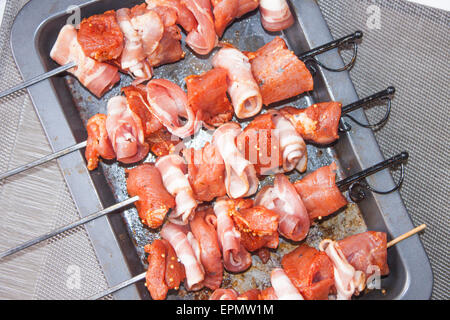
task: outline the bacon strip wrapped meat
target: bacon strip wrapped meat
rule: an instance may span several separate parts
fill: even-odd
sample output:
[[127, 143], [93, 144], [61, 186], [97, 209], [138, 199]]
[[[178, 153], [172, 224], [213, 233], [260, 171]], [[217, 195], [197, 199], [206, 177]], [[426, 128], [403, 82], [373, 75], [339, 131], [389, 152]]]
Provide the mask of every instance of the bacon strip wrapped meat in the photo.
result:
[[251, 65], [248, 58], [240, 51], [234, 48], [228, 47], [221, 49], [213, 58], [212, 63], [215, 68], [223, 68], [226, 70], [228, 78], [228, 92], [231, 98], [236, 116], [241, 119], [249, 118], [259, 113], [262, 108], [262, 97], [258, 85], [253, 76], [251, 69]]
[[235, 210], [230, 213], [237, 229], [241, 235], [241, 243], [248, 251], [253, 252], [263, 248], [277, 249], [279, 242], [278, 227], [279, 217], [277, 213], [262, 206], [254, 206], [253, 200], [249, 199], [240, 199], [234, 201], [235, 205]]
[[295, 241], [300, 241], [306, 238], [310, 228], [310, 219], [307, 210], [300, 197], [297, 193], [295, 188], [286, 176], [279, 174], [275, 178], [273, 187], [267, 187], [262, 189], [258, 194], [255, 201], [256, 205], [261, 206], [274, 211], [279, 215], [279, 233], [288, 239]]
[[274, 122], [271, 114], [267, 113], [268, 114], [259, 115], [241, 132], [237, 138], [237, 146], [242, 155], [251, 163], [252, 163], [258, 175], [268, 175], [277, 172], [283, 161], [280, 148], [278, 131], [275, 130], [276, 126]]
[[222, 282], [223, 276], [223, 269], [222, 256], [216, 229], [217, 222], [212, 207], [202, 207], [197, 210], [194, 217], [190, 223], [191, 232], [198, 241], [200, 249], [200, 260], [205, 272], [205, 277], [203, 283], [204, 286], [212, 290], [219, 289]]
[[333, 162], [331, 165], [322, 167], [306, 176], [302, 179], [295, 182], [294, 185], [302, 200], [309, 214], [311, 221], [319, 217], [325, 217], [335, 212], [341, 208], [347, 205], [347, 201], [335, 183], [337, 165]]
[[[153, 44], [149, 44], [145, 47], [136, 25], [143, 23], [135, 21], [133, 25], [133, 12], [127, 8], [117, 10], [116, 14], [117, 20], [124, 36], [124, 49], [120, 58], [120, 66], [123, 71], [128, 73], [135, 78], [135, 82], [132, 84], [138, 84], [151, 78], [153, 73], [151, 66], [146, 59], [147, 57], [146, 51], [150, 51]], [[148, 13], [156, 20], [151, 20], [151, 23], [157, 23], [157, 28], [162, 35], [163, 29], [162, 22], [158, 15], [152, 13]]]
[[353, 295], [358, 295], [365, 287], [365, 280], [366, 282], [365, 274], [361, 271], [357, 270], [348, 262], [341, 249], [338, 243], [329, 239], [326, 239], [321, 242], [319, 247], [321, 251], [325, 252], [331, 260], [333, 264], [335, 281], [335, 285], [337, 292], [336, 300], [350, 300]]
[[106, 121], [106, 128], [118, 161], [126, 164], [139, 162], [147, 156], [149, 151], [149, 146], [145, 141], [144, 130], [141, 118], [129, 108], [126, 97], [121, 96], [117, 96], [110, 99], [107, 106], [108, 114]]
[[60, 65], [65, 65], [71, 62], [75, 62], [77, 66], [69, 70], [85, 87], [97, 97], [101, 97], [104, 93], [112, 88], [120, 79], [117, 67], [104, 63], [96, 61], [85, 54], [77, 39], [77, 31], [73, 25], [65, 25], [61, 30], [55, 43], [50, 53], [50, 57]]
[[[147, 98], [152, 112], [159, 121], [173, 134], [181, 138], [185, 138], [195, 133], [199, 128], [199, 123], [196, 118], [196, 116], [192, 109], [189, 105], [186, 93], [176, 84], [166, 79], [155, 79], [148, 82], [147, 87]], [[183, 118], [185, 121], [183, 124]]]
[[218, 43], [218, 38], [215, 29], [213, 13], [212, 12], [210, 0], [183, 0], [183, 2], [189, 10], [190, 10], [197, 21], [197, 25], [189, 32], [186, 38], [186, 43], [197, 53], [201, 55], [206, 55], [210, 53]]
[[197, 202], [194, 197], [193, 191], [186, 176], [187, 168], [183, 158], [175, 154], [171, 154], [158, 159], [155, 165], [161, 174], [164, 185], [170, 194], [175, 197], [176, 205], [174, 212], [172, 212], [169, 218], [171, 222], [181, 225], [187, 225], [193, 217], [195, 210], [197, 206]]
[[211, 3], [214, 9], [213, 11], [215, 23], [215, 29], [218, 36], [221, 38], [227, 26], [231, 24], [236, 18], [239, 18], [245, 14], [254, 10], [259, 6], [259, 0], [211, 0]]

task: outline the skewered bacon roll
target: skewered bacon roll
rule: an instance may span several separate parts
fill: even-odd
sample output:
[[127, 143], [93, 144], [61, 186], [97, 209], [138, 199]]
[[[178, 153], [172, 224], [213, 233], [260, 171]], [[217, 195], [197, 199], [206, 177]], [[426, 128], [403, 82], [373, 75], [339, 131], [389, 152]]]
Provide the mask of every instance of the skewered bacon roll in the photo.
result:
[[145, 246], [145, 252], [148, 253], [148, 264], [149, 264], [146, 276], [146, 286], [150, 293], [153, 300], [163, 300], [167, 297], [168, 290], [173, 289], [178, 290], [181, 283], [186, 277], [183, 265], [179, 263], [175, 251], [168, 241], [157, 239], [151, 244]]
[[234, 48], [229, 47], [223, 48], [213, 57], [212, 63], [215, 68], [224, 68], [227, 72], [229, 84], [228, 89], [233, 105], [236, 116], [241, 119], [249, 118], [259, 113], [262, 108], [262, 98], [261, 93], [252, 73], [251, 65], [248, 58], [241, 52]]
[[195, 198], [199, 201], [211, 201], [218, 197], [226, 196], [225, 179], [225, 165], [218, 151], [214, 145], [207, 143], [201, 150], [187, 149], [183, 150], [183, 155], [187, 162], [188, 166], [188, 173], [189, 181], [195, 194]]
[[280, 110], [281, 114], [289, 120], [303, 139], [319, 144], [329, 144], [340, 138], [338, 132], [342, 109], [342, 104], [338, 102], [326, 102], [315, 104], [305, 109], [299, 109], [292, 107], [285, 107]]
[[226, 28], [226, 27], [232, 23], [234, 19], [242, 17], [243, 15], [256, 9], [259, 5], [259, 0], [211, 0], [211, 3], [214, 9], [213, 11], [215, 24], [215, 29], [218, 36], [221, 38]]
[[241, 130], [239, 124], [230, 122], [219, 127], [215, 132], [213, 136], [213, 144], [219, 152], [225, 164], [226, 173], [225, 178], [225, 184], [227, 192], [230, 198], [236, 199], [253, 195], [257, 191], [259, 183], [255, 169], [251, 163], [242, 156], [236, 145], [236, 137], [240, 134]]
[[310, 219], [307, 211], [300, 197], [297, 193], [295, 187], [291, 183], [287, 177], [281, 174], [277, 174], [275, 178], [273, 187], [264, 187], [257, 195], [254, 203], [258, 206], [262, 206], [277, 213], [279, 216], [279, 229], [280, 234], [288, 239], [295, 241], [300, 241], [306, 238], [310, 227]]
[[262, 114], [264, 115], [259, 115], [252, 121], [248, 125], [238, 136], [236, 140], [236, 143], [241, 154], [251, 163], [252, 163], [258, 175], [268, 175], [277, 172], [283, 161], [280, 148], [278, 131], [275, 131], [276, 127], [271, 114]]
[[222, 252], [224, 266], [227, 271], [232, 272], [241, 272], [246, 270], [251, 266], [252, 262], [251, 254], [247, 251], [241, 243], [241, 234], [237, 230], [231, 217], [230, 213], [234, 211], [234, 202], [225, 197], [216, 200], [214, 207], [214, 212], [217, 218], [217, 231], [219, 242]]
[[377, 271], [375, 267], [379, 267], [380, 275], [385, 275], [389, 274], [389, 268], [387, 262], [387, 235], [383, 232], [368, 231], [366, 232], [350, 236], [337, 242], [343, 253], [350, 264], [357, 270], [364, 272], [367, 278], [368, 277]]
[[[124, 49], [120, 58], [120, 66], [122, 70], [128, 73], [135, 78], [135, 82], [132, 84], [138, 84], [151, 78], [152, 76], [152, 70], [150, 65], [146, 59], [146, 49], [150, 50], [151, 45], [144, 46], [143, 40], [140, 35], [137, 28], [139, 23], [135, 20], [135, 24], [133, 24], [133, 12], [127, 8], [117, 10], [116, 14], [117, 20], [124, 35]], [[162, 37], [163, 27], [161, 19], [156, 14], [148, 12], [151, 18], [156, 18], [157, 27], [154, 29], [158, 29]]]
[[294, 185], [304, 204], [308, 212], [311, 221], [319, 217], [325, 217], [335, 212], [346, 205], [348, 203], [335, 183], [337, 165], [333, 162], [331, 165], [322, 167], [306, 176], [300, 180], [296, 181]]
[[233, 108], [227, 96], [227, 90], [228, 86], [227, 81], [227, 71], [222, 68], [215, 68], [200, 75], [191, 75], [185, 79], [187, 86], [188, 98], [188, 102], [194, 113], [196, 114], [197, 120], [202, 120], [208, 125], [216, 127], [228, 122], [233, 118]]
[[189, 32], [186, 38], [186, 43], [197, 53], [201, 55], [205, 55], [210, 53], [218, 43], [218, 38], [215, 30], [213, 14], [212, 13], [210, 0], [183, 0], [183, 2], [189, 10], [190, 10], [197, 21], [197, 25]]
[[106, 128], [118, 161], [126, 164], [139, 162], [146, 157], [149, 151], [149, 145], [145, 142], [144, 131], [141, 119], [128, 106], [126, 97], [118, 96], [110, 99], [107, 106], [108, 114], [106, 121]]
[[304, 64], [293, 52], [288, 49], [284, 40], [277, 36], [276, 38], [255, 52], [247, 53], [252, 66], [252, 72], [254, 77], [260, 88], [263, 99], [263, 104], [268, 105], [296, 96], [305, 92], [313, 90], [313, 79], [311, 74]]
[[271, 110], [268, 112], [272, 115], [276, 130], [278, 130], [279, 140], [279, 147], [282, 158], [282, 166], [278, 172], [284, 173], [292, 171], [294, 168], [301, 173], [305, 172], [307, 168], [308, 156], [306, 145], [303, 139], [288, 120], [277, 111]]
[[193, 191], [186, 176], [187, 169], [183, 158], [175, 154], [171, 154], [158, 159], [155, 165], [160, 172], [163, 180], [164, 185], [170, 194], [175, 197], [176, 206], [174, 212], [171, 213], [169, 218], [171, 222], [181, 225], [186, 225], [193, 217], [193, 215], [197, 206], [197, 202], [194, 197]]
[[279, 217], [277, 213], [262, 206], [254, 206], [253, 200], [249, 199], [239, 199], [234, 201], [235, 209], [229, 213], [241, 235], [241, 243], [249, 252], [253, 252], [263, 248], [268, 248], [275, 249], [279, 246], [278, 225]]
[[[147, 55], [147, 59], [152, 66], [154, 67], [175, 62], [181, 60], [185, 55], [181, 46], [181, 41], [182, 37], [180, 28], [176, 24], [178, 23], [179, 17], [177, 6], [181, 6], [180, 5], [178, 0], [173, 1], [167, 0], [154, 0], [152, 1], [147, 1], [148, 3], [147, 9], [155, 12], [160, 16], [164, 26], [164, 31], [160, 40], [156, 48], [152, 52]], [[184, 7], [185, 11], [190, 12]], [[192, 15], [191, 16], [193, 20], [195, 20]]]
[[164, 127], [159, 121], [150, 111], [148, 107], [147, 93], [145, 85], [138, 85], [136, 86], [130, 86], [122, 88], [122, 92], [124, 93], [127, 100], [127, 103], [131, 111], [137, 115], [141, 120], [142, 124], [144, 128], [144, 135], [146, 138]]
[[298, 291], [291, 281], [282, 268], [274, 268], [271, 273], [271, 283], [274, 290], [275, 295], [277, 296], [277, 300], [304, 300], [302, 296]]
[[78, 78], [82, 85], [98, 97], [100, 97], [107, 91], [113, 87], [120, 79], [117, 67], [104, 63], [98, 62], [86, 55], [77, 40], [77, 30], [71, 25], [65, 25], [61, 30], [49, 56], [60, 65], [65, 65], [71, 62], [75, 62], [77, 66], [68, 71]]
[[203, 284], [206, 287], [212, 290], [218, 289], [222, 283], [223, 275], [223, 269], [222, 256], [216, 229], [217, 220], [212, 207], [200, 207], [196, 212], [194, 217], [190, 223], [190, 228], [192, 233], [199, 243], [200, 256], [200, 260], [204, 269], [205, 273]]
[[294, 24], [294, 19], [286, 0], [261, 0], [260, 5], [261, 18], [261, 22], [264, 28], [268, 31], [274, 32], [283, 30], [288, 28]]
[[[186, 93], [177, 84], [165, 79], [155, 79], [147, 82], [147, 97], [151, 111], [160, 122], [173, 134], [181, 138], [185, 138], [195, 133], [199, 128], [195, 114], [189, 105]], [[183, 119], [186, 119], [185, 123], [182, 123]]]
[[167, 191], [164, 186], [161, 176], [157, 168], [152, 164], [146, 163], [126, 171], [127, 179], [127, 190], [130, 197], [138, 196], [139, 200], [135, 204], [139, 215], [143, 223], [154, 229], [159, 227], [163, 224], [166, 214], [170, 209], [175, 207], [175, 200]]
[[186, 280], [185, 285], [188, 290], [193, 291], [200, 290], [203, 286], [202, 282], [203, 282], [205, 275], [203, 267], [200, 261], [199, 252], [196, 253], [195, 248], [191, 247], [194, 243], [194, 246], [198, 245], [192, 235], [184, 228], [169, 222], [163, 226], [160, 233], [162, 238], [168, 241], [175, 250], [177, 256], [184, 267], [186, 275]]
[[106, 128], [106, 122], [107, 116], [103, 114], [97, 114], [88, 120], [87, 127], [88, 136], [86, 149], [85, 154], [88, 170], [93, 170], [98, 167], [99, 157], [109, 160], [115, 159], [116, 155], [108, 135]]
[[284, 270], [294, 285], [306, 300], [327, 300], [331, 289], [334, 284], [334, 279], [333, 264], [326, 254], [304, 244], [303, 244], [283, 257], [281, 263]]
[[325, 252], [332, 262], [334, 271], [335, 285], [337, 292], [336, 300], [350, 300], [353, 295], [358, 295], [365, 287], [365, 274], [361, 271], [356, 271], [354, 267], [348, 262], [338, 243], [329, 239], [324, 239], [319, 246], [320, 251]]
[[[164, 79], [155, 79], [148, 82], [147, 87], [147, 97], [151, 111], [160, 122], [173, 134], [181, 138], [185, 138], [195, 133], [199, 128], [199, 124], [193, 111], [189, 105], [187, 95], [179, 86], [168, 80]], [[186, 119], [185, 123], [182, 123], [183, 119]]]
[[79, 26], [79, 30], [77, 36], [77, 40], [85, 54], [89, 57], [99, 62], [106, 62], [110, 60], [118, 59], [121, 55], [124, 48], [124, 36], [117, 21], [115, 11], [108, 11], [99, 15], [94, 15], [82, 21]]

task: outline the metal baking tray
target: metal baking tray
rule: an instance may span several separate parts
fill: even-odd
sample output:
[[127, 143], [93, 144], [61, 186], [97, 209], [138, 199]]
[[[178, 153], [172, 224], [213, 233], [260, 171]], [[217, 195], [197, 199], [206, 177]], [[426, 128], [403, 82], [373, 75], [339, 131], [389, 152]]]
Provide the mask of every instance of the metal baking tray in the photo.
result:
[[[15, 60], [25, 80], [57, 67], [56, 63], [50, 59], [49, 53], [61, 27], [77, 12], [73, 7], [79, 7], [81, 18], [124, 6], [131, 7], [144, 1], [133, 0], [125, 1], [113, 0], [92, 1], [80, 0], [39, 1], [31, 0], [19, 13], [12, 28], [11, 44]], [[123, 75], [120, 84], [100, 99], [95, 98], [72, 77], [67, 75], [53, 78], [30, 87], [28, 91], [52, 148], [56, 151], [85, 140], [87, 136], [85, 125], [89, 117], [97, 113], [105, 113], [108, 99], [120, 93], [120, 88], [132, 82], [129, 77]], [[143, 227], [133, 206], [126, 210], [108, 215], [89, 223], [86, 227], [109, 286], [113, 286], [145, 271], [146, 263], [143, 247], [159, 234]], [[314, 226], [306, 241], [312, 245], [317, 245], [321, 238], [330, 237], [337, 239], [367, 230], [385, 231], [392, 238], [412, 229], [413, 225], [399, 193], [395, 192], [387, 195], [369, 194], [361, 203], [355, 204]], [[254, 51], [278, 35], [283, 37], [297, 54], [333, 40], [315, 0], [291, 0], [291, 6], [297, 18], [294, 26], [282, 33], [268, 33], [261, 27], [259, 12], [254, 12], [235, 22], [226, 32], [223, 39], [242, 50]], [[114, 162], [103, 163], [99, 169], [93, 172], [87, 171], [83, 152], [75, 152], [57, 160], [81, 216], [85, 216], [127, 198], [124, 170], [124, 166]], [[387, 250], [390, 275], [382, 279], [383, 294], [380, 290], [368, 292], [357, 299], [430, 299], [433, 280], [430, 264], [418, 236], [414, 236]], [[354, 124], [351, 131], [342, 134], [340, 140], [331, 147], [324, 148], [308, 145], [309, 158], [308, 173], [335, 160], [340, 168], [339, 176], [344, 177], [384, 160], [372, 130], [360, 127]], [[332, 100], [341, 101], [344, 105], [359, 100], [348, 72], [335, 73], [319, 68], [314, 77], [315, 89], [313, 93], [299, 96], [283, 104], [304, 108], [315, 102]], [[283, 242], [268, 264], [264, 265], [255, 256], [253, 267], [242, 275], [225, 275], [224, 287], [232, 286], [241, 291], [255, 287], [262, 287], [268, 283], [268, 270], [279, 264], [280, 256], [294, 247], [291, 243]], [[183, 44], [186, 54], [185, 59], [177, 63], [160, 67], [155, 70], [155, 77], [169, 79], [184, 87], [184, 78], [191, 74], [198, 74], [211, 68], [210, 57], [199, 57]], [[126, 288], [114, 294], [115, 299], [150, 299], [149, 295], [142, 282]], [[368, 183], [377, 188], [384, 189], [394, 187], [394, 182], [388, 169], [367, 178]], [[344, 65], [337, 49], [318, 56], [320, 61], [328, 66], [339, 67]], [[169, 294], [169, 299], [198, 299], [207, 297], [207, 290], [194, 294], [182, 290]], [[357, 110], [351, 114], [358, 121], [367, 121], [364, 110]], [[202, 135], [190, 143], [196, 145], [203, 143], [208, 137]], [[374, 93], [385, 88], [373, 88]], [[145, 161], [153, 161], [151, 154]], [[296, 173], [290, 179], [298, 178]]]

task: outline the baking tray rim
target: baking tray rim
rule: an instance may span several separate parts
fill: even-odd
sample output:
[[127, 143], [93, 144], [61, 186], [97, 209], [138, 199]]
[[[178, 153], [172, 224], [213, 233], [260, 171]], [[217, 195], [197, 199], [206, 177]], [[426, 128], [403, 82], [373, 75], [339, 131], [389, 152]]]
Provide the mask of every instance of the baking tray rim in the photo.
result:
[[[36, 0], [32, 0], [24, 6], [15, 19], [11, 32], [11, 43], [14, 59], [22, 76], [28, 78], [46, 71], [38, 53], [36, 38], [42, 25], [48, 20], [65, 12], [66, 4], [87, 6], [99, 1], [67, 0], [60, 1], [49, 10], [41, 1], [38, 6]], [[416, 236], [398, 246], [399, 253], [403, 253], [407, 262], [413, 252], [414, 252], [421, 264], [420, 270], [408, 263], [404, 266], [407, 273], [407, 279], [403, 291], [398, 298], [403, 299], [428, 299], [431, 295], [433, 278], [430, 264], [419, 237]], [[300, 3], [296, 2], [293, 4], [299, 16], [299, 22], [304, 32], [312, 19], [300, 19], [300, 16], [307, 17], [308, 12], [315, 14], [316, 32], [305, 35], [308, 46], [313, 47], [331, 40], [331, 35], [316, 2], [312, 0], [307, 0]], [[50, 92], [52, 101], [58, 101], [51, 80], [47, 80], [28, 89], [34, 107], [40, 119], [53, 150], [60, 149], [65, 146], [63, 141], [76, 143], [71, 131], [66, 138], [55, 141], [55, 132], [48, 124], [48, 119], [43, 118], [40, 92]], [[320, 70], [327, 84], [327, 88], [331, 97], [344, 102], [350, 102], [357, 99], [354, 87], [347, 72], [339, 74], [332, 74], [324, 70]], [[398, 230], [412, 228], [412, 223], [398, 192], [396, 192], [388, 197], [393, 198], [397, 207], [396, 216], [402, 218], [403, 228], [396, 228], [390, 224], [387, 216], [385, 222], [392, 235], [399, 234]], [[357, 152], [357, 146], [353, 147], [358, 164], [362, 167], [366, 167], [376, 161], [382, 160], [382, 155], [371, 131], [358, 130], [364, 132], [368, 141], [377, 145], [371, 158]], [[72, 166], [71, 162], [80, 163], [80, 159], [84, 163], [81, 153], [77, 152], [76, 155], [58, 160], [60, 168], [64, 173], [67, 168]], [[336, 50], [323, 55], [323, 59], [343, 63]], [[378, 173], [379, 178], [370, 179], [376, 184], [377, 180], [392, 182], [390, 173]], [[373, 195], [382, 208], [386, 199]], [[350, 143], [357, 144], [357, 137], [349, 136]], [[128, 298], [138, 298], [139, 296], [135, 293], [128, 292]], [[64, 174], [73, 198], [74, 193], [68, 181], [66, 173]], [[94, 230], [87, 228], [89, 236], [92, 240]], [[365, 117], [362, 112], [356, 112], [357, 117]], [[339, 88], [330, 85], [339, 82]], [[20, 23], [27, 16], [27, 23]], [[118, 299], [126, 295], [117, 294]], [[108, 285], [116, 284], [110, 282], [107, 276]], [[74, 201], [79, 209], [79, 205], [75, 199]], [[341, 90], [344, 84], [346, 88]], [[98, 256], [98, 248], [95, 248]], [[319, 29], [322, 34], [318, 35]], [[390, 205], [386, 207], [393, 209]], [[412, 280], [415, 276], [417, 280]]]

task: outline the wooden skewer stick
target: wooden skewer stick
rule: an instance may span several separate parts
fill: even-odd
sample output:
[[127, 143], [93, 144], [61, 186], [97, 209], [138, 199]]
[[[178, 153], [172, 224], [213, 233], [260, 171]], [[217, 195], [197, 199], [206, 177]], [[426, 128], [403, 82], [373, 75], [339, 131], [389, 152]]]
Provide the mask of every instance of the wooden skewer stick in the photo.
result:
[[389, 248], [394, 245], [401, 241], [402, 241], [423, 230], [427, 227], [426, 224], [423, 224], [419, 226], [400, 236], [394, 239], [387, 244], [387, 248]]

